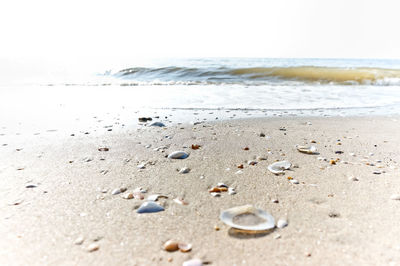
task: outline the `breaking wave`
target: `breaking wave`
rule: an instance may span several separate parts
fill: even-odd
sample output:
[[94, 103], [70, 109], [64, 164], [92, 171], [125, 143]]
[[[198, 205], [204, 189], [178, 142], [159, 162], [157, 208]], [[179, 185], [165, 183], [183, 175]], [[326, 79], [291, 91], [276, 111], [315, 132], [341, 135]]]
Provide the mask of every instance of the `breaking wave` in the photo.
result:
[[149, 84], [157, 85], [166, 84], [184, 84], [188, 85], [195, 84], [236, 84], [259, 85], [275, 83], [280, 84], [283, 82], [292, 82], [326, 84], [353, 85], [400, 85], [400, 69], [371, 68], [350, 68], [307, 66], [281, 67], [262, 67], [240, 68], [217, 67], [213, 68], [208, 67], [202, 68], [179, 67], [171, 66], [172, 67], [150, 68], [139, 67], [123, 69], [111, 75], [116, 78], [124, 80], [120, 83], [124, 85]]

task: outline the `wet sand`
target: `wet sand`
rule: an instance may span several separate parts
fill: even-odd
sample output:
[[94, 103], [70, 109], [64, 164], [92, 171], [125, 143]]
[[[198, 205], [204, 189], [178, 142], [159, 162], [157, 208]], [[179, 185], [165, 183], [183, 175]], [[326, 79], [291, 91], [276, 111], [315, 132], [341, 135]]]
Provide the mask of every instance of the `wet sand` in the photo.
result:
[[[325, 118], [288, 117], [206, 122], [196, 125], [183, 124], [163, 128], [142, 126], [117, 132], [91, 134], [77, 133], [73, 136], [46, 132], [28, 137], [0, 135], [0, 265], [179, 265], [191, 258], [198, 258], [215, 265], [393, 265], [400, 264], [400, 226], [400, 200], [390, 199], [393, 194], [400, 194], [399, 162], [400, 158], [399, 118], [371, 117]], [[287, 227], [266, 233], [252, 235], [237, 233], [219, 220], [221, 210], [249, 203], [272, 214], [276, 220], [283, 218], [289, 222]], [[113, 189], [126, 187], [128, 193], [140, 187], [148, 191], [143, 196], [159, 193], [169, 197], [158, 201], [166, 210], [158, 213], [138, 214], [136, 210], [144, 200], [121, 198], [125, 193], [112, 195]], [[193, 244], [191, 252], [167, 252], [162, 249], [163, 243], [170, 239]], [[291, 169], [278, 176], [268, 171], [267, 166], [277, 160], [289, 160], [292, 164]], [[214, 197], [207, 191], [220, 182], [234, 188], [237, 193], [233, 196], [224, 191], [220, 197]], [[317, 147], [319, 155], [302, 154], [295, 149], [296, 145], [312, 144]], [[190, 152], [188, 159], [170, 160], [165, 155], [177, 150]], [[189, 205], [180, 205], [172, 200], [178, 197], [183, 198]], [[93, 243], [98, 245], [98, 250], [90, 252], [86, 249]], [[176, 170], [185, 167], [191, 168], [189, 173], [181, 174]], [[199, 144], [201, 149], [191, 150], [191, 144]], [[249, 160], [257, 160], [257, 165], [247, 165]], [[300, 184], [293, 184], [288, 177], [298, 180]], [[80, 236], [84, 241], [79, 245], [75, 243]], [[108, 147], [109, 151], [98, 151], [102, 147]], [[137, 169], [144, 162], [145, 169]], [[359, 181], [348, 180], [352, 176]]]

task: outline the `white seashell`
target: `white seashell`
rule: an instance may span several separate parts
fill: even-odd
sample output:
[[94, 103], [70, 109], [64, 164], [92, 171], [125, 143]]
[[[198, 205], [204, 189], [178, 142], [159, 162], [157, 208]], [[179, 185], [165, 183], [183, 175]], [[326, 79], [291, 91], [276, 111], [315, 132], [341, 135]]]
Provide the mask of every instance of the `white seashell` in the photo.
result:
[[191, 169], [187, 167], [184, 167], [180, 169], [178, 173], [181, 174], [189, 173]]
[[163, 211], [165, 210], [162, 206], [158, 204], [153, 201], [147, 201], [149, 202], [145, 202], [137, 209], [137, 213], [151, 213]]
[[116, 195], [126, 191], [128, 189], [125, 187], [120, 187], [122, 188], [117, 188], [112, 191], [111, 193], [112, 195]]
[[81, 236], [77, 238], [74, 242], [75, 245], [80, 245], [84, 242], [84, 238]]
[[310, 154], [316, 154], [317, 152], [317, 150], [315, 146], [298, 146], [296, 147], [298, 151], [303, 153]]
[[229, 187], [225, 184], [221, 182], [219, 182], [218, 184], [217, 182], [217, 187], [221, 188], [222, 187], [228, 188]]
[[165, 124], [161, 122], [154, 122], [149, 125], [150, 126], [161, 127], [165, 127]]
[[203, 266], [203, 264], [202, 260], [198, 259], [193, 259], [183, 262], [182, 266]]
[[289, 181], [293, 184], [299, 184], [299, 181], [295, 179], [293, 179]]
[[395, 194], [391, 195], [390, 199], [395, 200], [400, 200], [400, 194]]
[[87, 248], [87, 251], [90, 252], [96, 251], [100, 248], [98, 244], [94, 243], [90, 244]]
[[273, 173], [276, 174], [283, 174], [285, 169], [286, 170], [289, 169], [291, 167], [291, 163], [287, 161], [279, 161], [281, 162], [276, 162], [268, 166], [268, 170]]
[[140, 169], [144, 169], [146, 165], [146, 163], [142, 163], [138, 165], [137, 168]]
[[277, 223], [277, 227], [280, 229], [281, 229], [287, 226], [288, 224], [288, 222], [287, 221], [283, 219], [279, 219]]
[[[236, 207], [223, 211], [220, 215], [220, 220], [226, 224], [234, 228], [244, 230], [258, 231], [263, 230], [267, 230], [271, 229], [275, 227], [275, 220], [273, 216], [266, 212], [260, 209], [255, 208], [251, 205], [245, 205], [243, 206]], [[237, 219], [242, 220], [246, 220], [246, 222], [251, 224], [245, 225], [247, 224], [239, 224]]]
[[168, 155], [169, 160], [170, 159], [184, 159], [188, 157], [189, 155], [189, 154], [183, 151], [175, 151]]
[[152, 194], [154, 195], [150, 195], [147, 197], [147, 201], [157, 201], [160, 195], [158, 194]]

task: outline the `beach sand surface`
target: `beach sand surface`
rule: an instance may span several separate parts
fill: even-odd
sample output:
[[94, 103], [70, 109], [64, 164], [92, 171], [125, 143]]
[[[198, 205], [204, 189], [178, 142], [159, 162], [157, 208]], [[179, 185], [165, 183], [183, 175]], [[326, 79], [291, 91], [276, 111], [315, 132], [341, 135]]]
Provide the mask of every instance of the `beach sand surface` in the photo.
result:
[[[400, 194], [400, 121], [398, 117], [335, 117], [327, 118], [293, 117], [245, 119], [215, 122], [205, 122], [197, 125], [183, 124], [163, 128], [143, 126], [119, 132], [95, 133], [74, 135], [45, 132], [27, 137], [3, 134], [0, 139], [0, 265], [181, 265], [184, 261], [194, 258], [216, 265], [400, 265], [400, 200], [390, 199], [393, 195]], [[277, 220], [284, 219], [289, 223], [287, 227], [256, 234], [239, 233], [220, 221], [219, 216], [224, 209], [250, 204], [269, 212]], [[140, 187], [146, 190], [145, 196], [158, 193], [169, 197], [158, 200], [166, 211], [140, 214], [135, 211], [145, 201], [138, 199], [123, 199], [123, 195]], [[193, 244], [191, 252], [166, 252], [162, 245], [170, 239]], [[288, 160], [293, 166], [282, 175], [273, 175], [266, 167], [277, 160]], [[214, 197], [207, 191], [221, 182], [235, 189], [236, 194], [221, 193], [220, 197]], [[314, 145], [320, 153], [314, 155], [299, 153], [295, 145]], [[182, 149], [190, 154], [188, 158], [181, 160], [167, 159], [166, 155]], [[112, 196], [112, 190], [126, 186], [126, 192]], [[189, 173], [181, 174], [176, 171], [184, 167], [191, 168]], [[183, 198], [187, 205], [176, 204], [174, 198]], [[190, 145], [200, 145], [200, 149], [192, 150]], [[90, 246], [94, 249], [94, 243], [99, 250], [87, 251]], [[292, 184], [291, 178], [298, 180], [299, 184]], [[255, 166], [247, 163], [252, 160], [256, 161]], [[105, 146], [109, 151], [98, 151]], [[243, 170], [237, 167], [243, 163]], [[350, 180], [352, 176], [359, 181]]]

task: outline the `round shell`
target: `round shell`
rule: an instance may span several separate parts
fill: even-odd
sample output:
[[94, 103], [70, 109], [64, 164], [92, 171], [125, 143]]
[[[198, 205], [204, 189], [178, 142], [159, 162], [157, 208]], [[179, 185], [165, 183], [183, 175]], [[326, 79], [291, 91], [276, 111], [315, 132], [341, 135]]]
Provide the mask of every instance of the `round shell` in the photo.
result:
[[308, 154], [313, 154], [317, 153], [317, 150], [315, 146], [297, 146], [297, 150], [300, 152]]
[[276, 174], [283, 174], [285, 169], [286, 170], [289, 169], [291, 167], [291, 163], [287, 161], [279, 161], [281, 162], [276, 162], [268, 166], [268, 170], [273, 173]]
[[188, 157], [189, 155], [189, 154], [183, 151], [175, 151], [168, 155], [169, 160], [170, 159], [184, 159]]
[[[234, 228], [243, 230], [256, 231], [262, 231], [271, 229], [275, 227], [275, 220], [273, 216], [266, 212], [260, 209], [258, 209], [251, 205], [246, 205], [242, 206], [236, 207], [223, 211], [220, 215], [220, 220], [226, 224]], [[238, 218], [242, 218], [247, 221], [248, 224], [238, 223]]]

